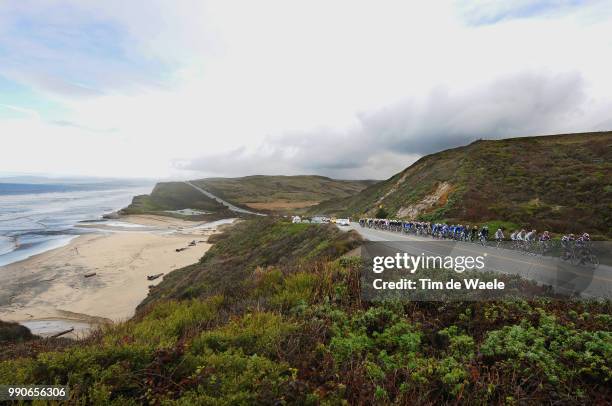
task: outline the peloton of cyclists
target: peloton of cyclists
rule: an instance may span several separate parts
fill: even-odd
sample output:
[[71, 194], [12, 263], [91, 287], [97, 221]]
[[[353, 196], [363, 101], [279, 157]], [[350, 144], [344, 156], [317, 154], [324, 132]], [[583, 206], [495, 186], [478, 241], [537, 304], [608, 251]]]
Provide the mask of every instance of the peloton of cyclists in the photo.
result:
[[[479, 242], [486, 246], [489, 237], [489, 230], [486, 224], [479, 229], [479, 225], [437, 223], [420, 221], [407, 221], [395, 219], [379, 219], [363, 218], [359, 220], [360, 226], [409, 234], [423, 235], [438, 239], [449, 239], [458, 241]], [[516, 229], [508, 236], [512, 243], [511, 248], [525, 251], [531, 254], [543, 254], [550, 251], [552, 239], [551, 233], [546, 229], [540, 236], [534, 228], [528, 232], [524, 229]], [[561, 258], [566, 259], [578, 260], [582, 262], [594, 262], [591, 250], [590, 244], [591, 238], [589, 234], [585, 232], [577, 237], [573, 234], [563, 235], [560, 242], [561, 248]], [[498, 227], [493, 237], [497, 243], [497, 248], [506, 238], [503, 228]]]

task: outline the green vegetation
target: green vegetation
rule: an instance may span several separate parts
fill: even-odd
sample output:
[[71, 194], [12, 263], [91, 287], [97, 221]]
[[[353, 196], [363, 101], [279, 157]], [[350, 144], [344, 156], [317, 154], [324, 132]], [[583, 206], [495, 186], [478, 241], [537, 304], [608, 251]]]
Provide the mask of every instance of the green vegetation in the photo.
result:
[[352, 233], [348, 234], [341, 232], [332, 225], [321, 226], [305, 224], [291, 224], [264, 217], [237, 224], [232, 232], [213, 236], [209, 241], [214, 243], [213, 247], [206, 253], [199, 263], [172, 272], [158, 285], [152, 291], [141, 307], [163, 299], [181, 299], [200, 298], [215, 294], [220, 294], [229, 297], [242, 294], [247, 295], [251, 286], [245, 283], [258, 268], [265, 268], [270, 266], [297, 267], [319, 258], [331, 258], [349, 250], [357, 244], [358, 237]]
[[192, 182], [229, 202], [241, 206], [249, 205], [258, 209], [293, 213], [297, 209], [312, 205], [325, 200], [334, 199], [339, 199], [354, 195], [375, 182], [374, 181], [362, 180], [336, 180], [321, 176], [311, 176], [307, 175], [295, 176], [267, 176], [258, 175], [238, 178], [208, 178]]
[[[182, 182], [164, 182], [156, 184], [150, 195], [142, 195], [134, 197], [132, 203], [121, 211], [121, 214], [151, 214], [172, 215], [176, 217], [181, 217], [180, 215], [168, 213], [169, 210], [193, 209], [212, 214], [216, 217], [232, 217], [231, 212], [228, 212], [227, 208], [219, 203], [215, 200], [209, 198], [192, 187]], [[189, 216], [186, 218], [197, 220], [210, 218], [211, 216]]]
[[457, 303], [388, 301], [373, 303], [360, 299], [360, 257], [342, 256], [359, 244], [359, 237], [327, 225], [291, 224], [270, 219], [245, 220], [217, 238], [215, 245], [197, 264], [169, 274], [130, 321], [107, 328], [84, 341], [46, 351], [19, 352], [13, 359], [0, 362], [0, 384], [69, 384], [73, 404], [201, 404], [205, 405], [262, 404], [489, 404], [605, 404], [612, 396], [612, 319], [610, 302], [551, 301], [553, 300]]
[[352, 217], [364, 215], [373, 217], [380, 204], [393, 216], [464, 223], [481, 223], [487, 221], [505, 221], [509, 227], [534, 228], [540, 231], [547, 229], [558, 233], [587, 231], [600, 237], [612, 238], [612, 190], [609, 185], [612, 171], [612, 132], [593, 133], [517, 138], [493, 141], [481, 140], [467, 146], [448, 150], [423, 157], [408, 168], [385, 181], [372, 185], [355, 196], [323, 203], [310, 209], [310, 213], [326, 213]]
[[387, 218], [389, 214], [388, 213], [386, 209], [382, 207], [380, 207], [376, 212], [375, 214], [375, 218], [379, 219], [383, 219]]

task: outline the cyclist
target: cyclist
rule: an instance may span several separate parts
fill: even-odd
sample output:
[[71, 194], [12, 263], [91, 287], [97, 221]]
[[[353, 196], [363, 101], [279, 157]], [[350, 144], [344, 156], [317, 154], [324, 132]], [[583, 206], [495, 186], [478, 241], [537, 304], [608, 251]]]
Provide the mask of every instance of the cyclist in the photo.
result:
[[590, 235], [587, 233], [585, 232], [576, 240], [582, 242], [586, 242], [590, 241]]
[[462, 236], [463, 241], [469, 241], [470, 231], [470, 225], [466, 225], [463, 231], [463, 238]]
[[535, 255], [536, 253], [536, 249], [537, 247], [535, 242], [537, 238], [537, 234], [536, 230], [530, 230], [532, 231], [528, 232], [524, 235], [523, 243], [523, 247], [526, 251], [527, 253], [531, 255]]
[[591, 251], [588, 243], [590, 242], [590, 235], [586, 232], [576, 239], [575, 244], [576, 252], [576, 256], [578, 259], [580, 264], [584, 265], [588, 262], [591, 256]]
[[545, 231], [539, 236], [538, 241], [538, 254], [543, 255], [549, 252], [551, 244], [551, 237], [548, 231]]
[[571, 258], [572, 256], [572, 251], [573, 245], [575, 241], [575, 237], [574, 234], [568, 234], [570, 235], [566, 235], [562, 236], [561, 241], [561, 245], [563, 249], [562, 258], [562, 259], [566, 260]]
[[544, 231], [542, 235], [540, 236], [539, 240], [543, 242], [550, 241], [551, 239], [551, 237], [548, 231]]
[[568, 234], [570, 235], [566, 235], [562, 236], [561, 240], [562, 244], [564, 242], [568, 243], [569, 242], [575, 241], [575, 237], [574, 234]]
[[511, 233], [510, 238], [512, 241], [516, 241], [518, 238], [519, 231], [517, 230], [515, 230], [515, 231]]
[[472, 242], [476, 240], [476, 238], [478, 231], [478, 226], [476, 225], [474, 225], [472, 229], [471, 234], [470, 241], [472, 241]]
[[488, 225], [484, 225], [479, 234], [480, 238], [480, 242], [484, 245], [485, 245], [489, 235]]
[[529, 232], [525, 235], [525, 241], [532, 242], [536, 241], [537, 233], [535, 229]]
[[447, 224], [443, 224], [441, 232], [442, 234], [442, 238], [445, 239], [446, 239], [448, 235], [449, 227]]
[[495, 239], [497, 243], [497, 248], [501, 244], [505, 237], [503, 231], [501, 227], [499, 228], [498, 228], [495, 234]]

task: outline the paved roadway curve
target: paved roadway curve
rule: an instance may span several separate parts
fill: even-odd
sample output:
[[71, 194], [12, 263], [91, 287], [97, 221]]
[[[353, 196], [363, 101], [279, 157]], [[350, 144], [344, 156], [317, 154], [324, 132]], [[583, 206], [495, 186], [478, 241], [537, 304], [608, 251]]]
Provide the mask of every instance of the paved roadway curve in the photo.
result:
[[267, 214], [250, 211], [236, 206], [199, 187], [193, 184], [189, 181], [185, 181], [186, 184], [192, 187], [208, 197], [213, 199], [225, 206], [230, 210], [239, 213], [256, 215], [263, 216], [267, 216]]
[[533, 256], [527, 255], [514, 250], [491, 247], [484, 247], [479, 244], [436, 240], [426, 237], [410, 236], [395, 232], [364, 228], [353, 222], [348, 228], [357, 231], [364, 239], [375, 242], [381, 242], [401, 253], [406, 252], [413, 255], [419, 255], [423, 252], [427, 255], [475, 256], [484, 255], [485, 259], [486, 269], [495, 272], [511, 274], [516, 274], [541, 284], [554, 286], [558, 292], [582, 292], [581, 297], [589, 297], [612, 298], [612, 268], [609, 264], [605, 265], [599, 265], [595, 270], [571, 266], [566, 262], [556, 258]]

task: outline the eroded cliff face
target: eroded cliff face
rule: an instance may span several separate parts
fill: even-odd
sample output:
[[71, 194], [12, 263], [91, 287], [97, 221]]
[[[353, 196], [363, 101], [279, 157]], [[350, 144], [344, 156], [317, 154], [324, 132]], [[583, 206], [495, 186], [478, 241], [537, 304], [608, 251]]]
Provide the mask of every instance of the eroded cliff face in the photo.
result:
[[437, 207], [440, 207], [445, 205], [448, 199], [448, 197], [455, 188], [448, 182], [441, 182], [433, 193], [427, 195], [419, 202], [400, 208], [397, 213], [397, 217], [413, 219], [418, 217], [420, 214], [424, 214]]

